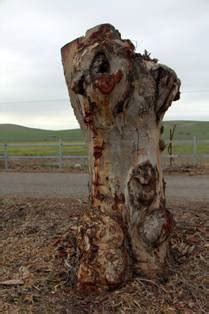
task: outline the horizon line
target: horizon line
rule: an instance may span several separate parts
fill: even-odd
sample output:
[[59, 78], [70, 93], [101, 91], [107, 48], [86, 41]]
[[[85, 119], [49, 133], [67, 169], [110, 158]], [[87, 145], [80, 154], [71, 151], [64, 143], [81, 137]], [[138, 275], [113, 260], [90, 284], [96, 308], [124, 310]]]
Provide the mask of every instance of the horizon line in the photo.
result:
[[[25, 125], [13, 123], [0, 123], [0, 127], [2, 125], [9, 125], [21, 127], [26, 128], [41, 130], [46, 131], [61, 131], [76, 130], [81, 129], [79, 125], [73, 128], [56, 129], [52, 129], [36, 127]], [[162, 120], [162, 122], [194, 122], [209, 122], [209, 120], [203, 120], [183, 119], [171, 119], [167, 118], [169, 119]]]

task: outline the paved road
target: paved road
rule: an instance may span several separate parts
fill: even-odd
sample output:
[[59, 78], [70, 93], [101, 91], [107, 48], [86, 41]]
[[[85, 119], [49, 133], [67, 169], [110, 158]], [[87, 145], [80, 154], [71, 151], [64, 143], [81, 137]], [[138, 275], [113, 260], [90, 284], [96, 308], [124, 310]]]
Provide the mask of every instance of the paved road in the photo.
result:
[[[87, 186], [88, 182], [88, 175], [83, 174], [61, 173], [12, 173], [0, 172], [0, 196], [24, 196], [41, 198], [66, 197], [77, 197], [81, 198], [87, 196], [88, 190]], [[167, 187], [166, 192], [168, 200], [179, 200], [202, 201], [209, 201], [209, 175], [195, 176], [176, 175], [178, 176], [166, 176]]]

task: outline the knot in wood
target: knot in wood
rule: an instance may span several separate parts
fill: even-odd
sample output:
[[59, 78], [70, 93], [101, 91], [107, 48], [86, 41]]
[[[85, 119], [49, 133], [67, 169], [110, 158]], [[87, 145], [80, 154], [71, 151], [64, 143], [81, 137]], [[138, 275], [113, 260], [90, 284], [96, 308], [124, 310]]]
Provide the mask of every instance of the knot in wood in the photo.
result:
[[147, 161], [140, 164], [132, 170], [132, 173], [130, 179], [128, 183], [129, 199], [132, 205], [133, 206], [138, 210], [143, 206], [149, 206], [152, 202], [153, 201], [156, 194], [156, 186], [159, 175], [156, 167], [153, 167], [149, 161]]

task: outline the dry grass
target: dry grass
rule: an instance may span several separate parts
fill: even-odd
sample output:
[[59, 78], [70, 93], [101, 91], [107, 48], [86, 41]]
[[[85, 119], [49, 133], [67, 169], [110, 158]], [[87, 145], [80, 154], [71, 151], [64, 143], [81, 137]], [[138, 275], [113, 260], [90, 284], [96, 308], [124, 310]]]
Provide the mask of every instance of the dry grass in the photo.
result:
[[[59, 163], [58, 159], [33, 159], [29, 160], [10, 160], [8, 163], [8, 170], [6, 171], [25, 172], [61, 172], [82, 173], [87, 173], [88, 171], [88, 163], [87, 159], [73, 159], [65, 160], [64, 159], [61, 170], [59, 167]], [[0, 159], [0, 171], [5, 171], [5, 166], [4, 162]], [[75, 167], [76, 163], [80, 165], [80, 167]]]
[[174, 203], [170, 204], [170, 209], [175, 215], [177, 222], [176, 230], [172, 237], [172, 247], [175, 261], [169, 266], [170, 276], [167, 283], [158, 283], [142, 278], [136, 278], [121, 289], [99, 295], [81, 295], [69, 286], [67, 269], [61, 269], [58, 262], [54, 258], [54, 244], [57, 238], [66, 231], [69, 225], [75, 224], [81, 212], [87, 205], [79, 200], [73, 199], [36, 200], [32, 199], [5, 199], [0, 201], [0, 214], [1, 218], [0, 227], [1, 244], [0, 261], [0, 281], [12, 279], [23, 279], [23, 285], [0, 285], [0, 312], [5, 313], [140, 313], [205, 313], [209, 311], [208, 292], [209, 294], [208, 243], [207, 237], [209, 229], [208, 221], [209, 211], [209, 204], [180, 204]]
[[[71, 159], [63, 161], [63, 166], [60, 170], [58, 159], [33, 159], [31, 160], [22, 160], [14, 161], [16, 160], [9, 161], [9, 167], [8, 171], [23, 172], [61, 172], [82, 173], [88, 173], [88, 159]], [[191, 175], [196, 175], [209, 174], [209, 163], [202, 163], [195, 165], [190, 164], [192, 163], [186, 163], [180, 160], [179, 164], [174, 164], [172, 167], [168, 165], [168, 159], [167, 162], [163, 162], [163, 168], [165, 174], [183, 174], [193, 176]], [[0, 160], [0, 172], [5, 170], [4, 161]], [[74, 167], [79, 164], [81, 167]]]
[[209, 173], [209, 165], [207, 164], [192, 165], [190, 164], [181, 164], [183, 165], [178, 165], [164, 167], [164, 173], [169, 174], [173, 174], [171, 175], [178, 174], [183, 174], [191, 176], [198, 175], [208, 175]]

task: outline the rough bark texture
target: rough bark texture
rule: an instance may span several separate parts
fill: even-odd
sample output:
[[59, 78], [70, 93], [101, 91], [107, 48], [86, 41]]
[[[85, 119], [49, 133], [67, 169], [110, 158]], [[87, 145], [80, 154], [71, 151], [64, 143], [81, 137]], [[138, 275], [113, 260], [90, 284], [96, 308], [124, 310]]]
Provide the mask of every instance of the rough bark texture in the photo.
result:
[[180, 82], [174, 71], [164, 65], [159, 64], [156, 59], [151, 59], [147, 52], [143, 55], [134, 52], [134, 46], [130, 41], [121, 39], [121, 35], [112, 25], [104, 24], [88, 30], [85, 36], [77, 39], [64, 46], [61, 50], [65, 76], [72, 106], [82, 129], [86, 134], [89, 145], [90, 189], [90, 200], [89, 209], [82, 217], [75, 233], [75, 240], [68, 256], [68, 263], [73, 271], [73, 280], [80, 287], [94, 287], [113, 288], [122, 284], [134, 274], [142, 273], [146, 276], [154, 278], [163, 275], [166, 259], [169, 253], [169, 236], [172, 230], [173, 222], [172, 216], [166, 208], [164, 182], [160, 162], [160, 151], [162, 147], [161, 134], [161, 121], [165, 112], [174, 100], [179, 98], [179, 92]]

